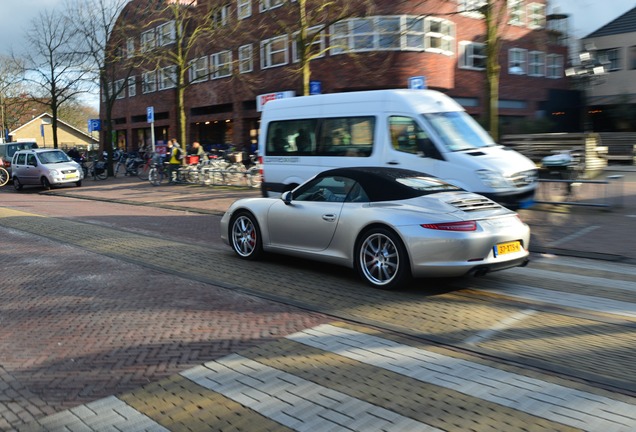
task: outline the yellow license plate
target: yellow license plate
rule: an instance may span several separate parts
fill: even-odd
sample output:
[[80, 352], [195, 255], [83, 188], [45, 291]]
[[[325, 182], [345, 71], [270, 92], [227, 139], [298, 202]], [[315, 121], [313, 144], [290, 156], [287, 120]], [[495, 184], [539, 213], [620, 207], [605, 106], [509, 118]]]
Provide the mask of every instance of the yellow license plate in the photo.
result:
[[65, 178], [68, 179], [76, 178], [77, 176], [77, 174], [76, 174], [70, 173], [72, 174], [65, 174]]
[[494, 249], [494, 253], [495, 257], [502, 255], [514, 253], [521, 251], [521, 245], [519, 241], [514, 241], [512, 242], [502, 243], [495, 246]]

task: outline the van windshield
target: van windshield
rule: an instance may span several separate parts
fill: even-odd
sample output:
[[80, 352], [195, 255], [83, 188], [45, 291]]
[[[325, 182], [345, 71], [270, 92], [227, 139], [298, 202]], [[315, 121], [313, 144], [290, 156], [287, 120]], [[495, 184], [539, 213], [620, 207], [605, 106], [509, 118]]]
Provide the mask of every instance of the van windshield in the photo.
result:
[[437, 134], [448, 151], [456, 152], [492, 146], [497, 145], [488, 134], [471, 116], [464, 112], [460, 111], [456, 112], [444, 112], [421, 114], [424, 120]]

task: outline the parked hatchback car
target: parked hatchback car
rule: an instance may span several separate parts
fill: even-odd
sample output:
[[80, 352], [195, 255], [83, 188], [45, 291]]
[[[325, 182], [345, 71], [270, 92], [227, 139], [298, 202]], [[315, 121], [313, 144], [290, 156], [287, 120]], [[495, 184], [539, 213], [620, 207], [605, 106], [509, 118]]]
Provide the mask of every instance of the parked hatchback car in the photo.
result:
[[24, 185], [39, 185], [46, 189], [50, 189], [51, 187], [65, 184], [74, 183], [80, 187], [83, 177], [83, 172], [80, 166], [66, 155], [63, 151], [55, 149], [32, 149], [28, 150], [17, 151], [13, 156], [12, 163], [12, 178], [14, 187], [17, 191], [21, 190]]

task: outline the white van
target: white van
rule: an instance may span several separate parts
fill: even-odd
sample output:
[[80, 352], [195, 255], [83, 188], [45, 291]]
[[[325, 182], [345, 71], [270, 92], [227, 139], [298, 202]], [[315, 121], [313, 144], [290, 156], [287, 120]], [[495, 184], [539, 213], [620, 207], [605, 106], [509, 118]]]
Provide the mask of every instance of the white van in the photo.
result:
[[263, 166], [263, 196], [275, 196], [296, 186], [321, 171], [336, 167], [361, 166], [392, 166], [415, 170], [439, 177], [466, 190], [481, 194], [512, 208], [524, 208], [532, 205], [538, 177], [537, 167], [532, 161], [515, 151], [497, 144], [462, 107], [449, 97], [437, 91], [401, 89], [328, 94], [274, 100], [267, 103], [263, 109], [259, 142], [259, 153]]

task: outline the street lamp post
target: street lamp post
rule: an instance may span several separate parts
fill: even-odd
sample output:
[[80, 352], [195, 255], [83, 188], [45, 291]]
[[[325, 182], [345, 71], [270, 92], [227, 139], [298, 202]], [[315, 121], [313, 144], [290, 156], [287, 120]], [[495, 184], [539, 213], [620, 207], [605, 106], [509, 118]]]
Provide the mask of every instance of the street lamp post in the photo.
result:
[[592, 85], [600, 84], [600, 77], [607, 73], [606, 67], [608, 62], [598, 58], [596, 47], [592, 44], [586, 44], [583, 51], [579, 53], [579, 57], [578, 62], [574, 64], [565, 70], [565, 75], [574, 80], [582, 89], [584, 101], [584, 126], [585, 132], [590, 132], [593, 127], [589, 112], [589, 105], [590, 99], [589, 91]]

